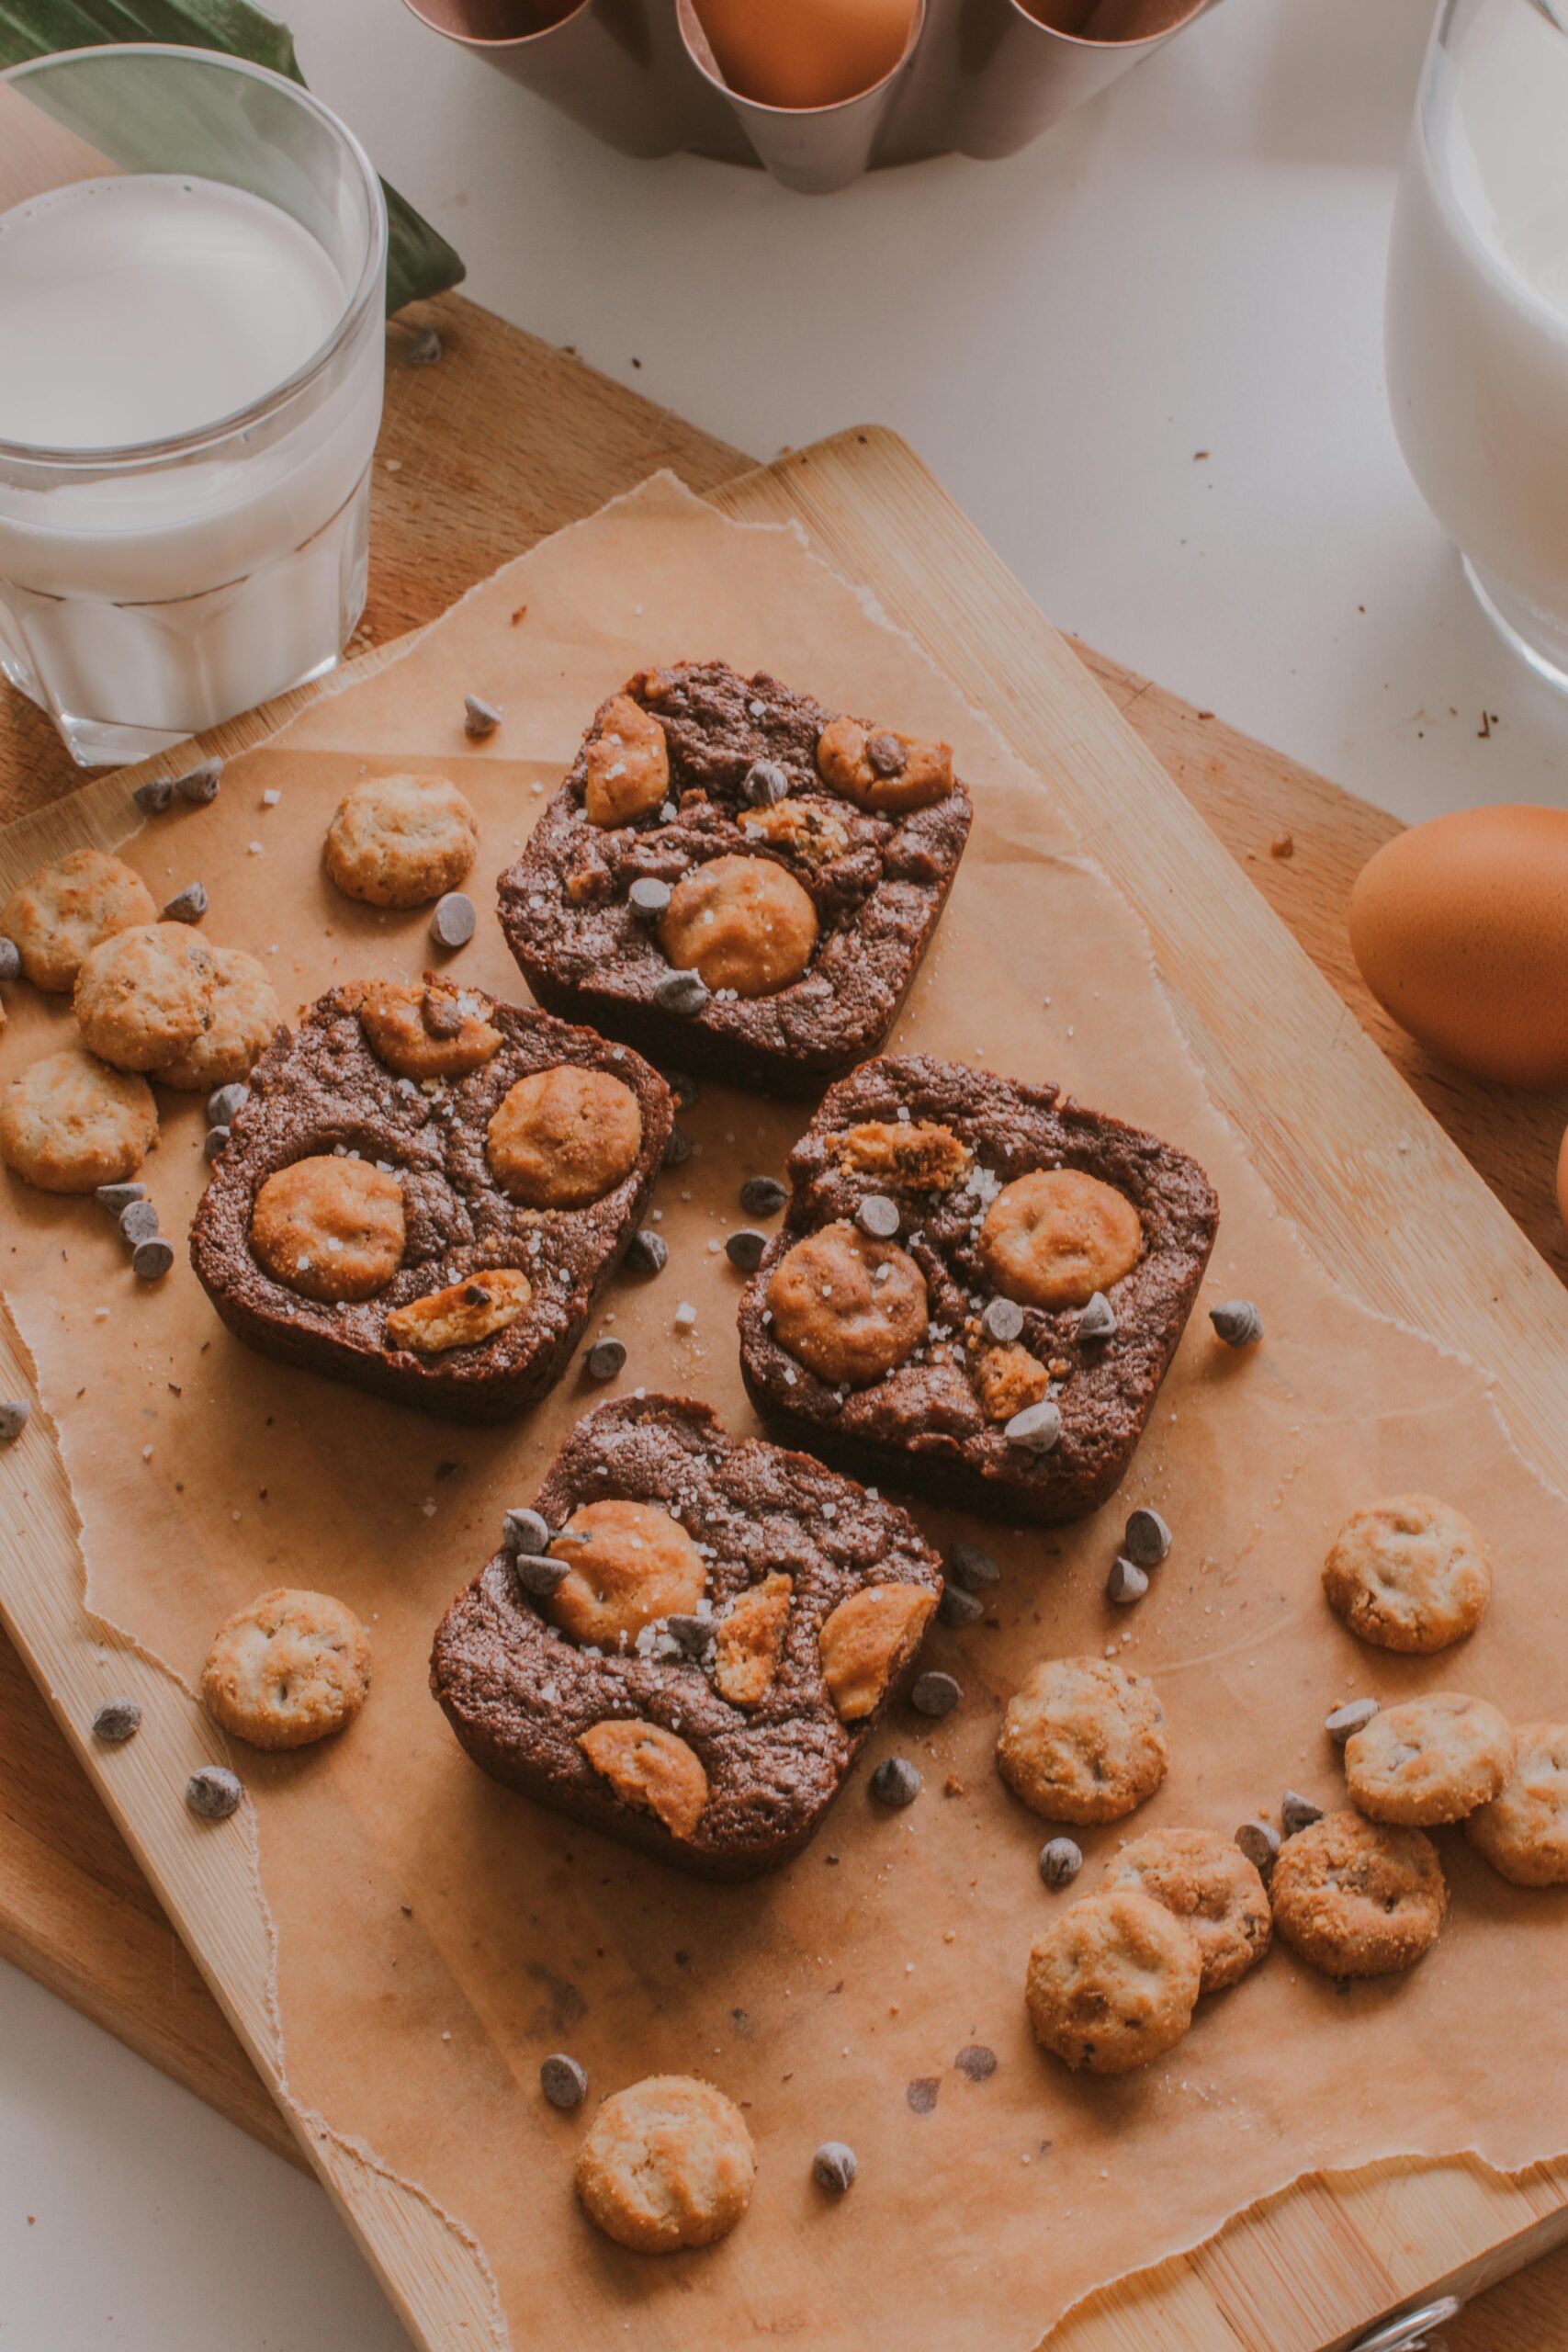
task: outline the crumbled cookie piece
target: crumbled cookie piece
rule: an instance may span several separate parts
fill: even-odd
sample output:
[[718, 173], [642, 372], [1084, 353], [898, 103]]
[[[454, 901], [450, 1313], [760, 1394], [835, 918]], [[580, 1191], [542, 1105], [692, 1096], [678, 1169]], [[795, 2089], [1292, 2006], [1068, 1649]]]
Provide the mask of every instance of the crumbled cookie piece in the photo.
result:
[[817, 763], [823, 779], [863, 808], [876, 814], [904, 814], [942, 799], [953, 787], [953, 752], [948, 744], [921, 742], [886, 729], [872, 729], [851, 718], [839, 718], [823, 729], [817, 746]]
[[823, 1381], [861, 1388], [879, 1380], [907, 1360], [927, 1335], [929, 1295], [917, 1261], [895, 1243], [871, 1238], [842, 1220], [822, 1227], [795, 1242], [773, 1270], [767, 1293], [776, 1343]]
[[682, 1524], [653, 1503], [612, 1498], [588, 1503], [574, 1511], [550, 1542], [549, 1557], [566, 1564], [567, 1573], [545, 1605], [545, 1615], [574, 1640], [613, 1651], [631, 1645], [644, 1627], [672, 1613], [693, 1614], [707, 1591], [707, 1566]]
[[1132, 1271], [1142, 1250], [1142, 1224], [1133, 1202], [1111, 1185], [1078, 1170], [1063, 1168], [1032, 1171], [1005, 1186], [987, 1209], [978, 1245], [987, 1273], [1001, 1295], [1025, 1306], [1049, 1309], [1081, 1307]]
[[800, 978], [809, 965], [818, 934], [818, 918], [810, 895], [785, 867], [765, 858], [722, 854], [690, 870], [676, 885], [657, 928], [660, 944], [671, 965], [681, 971], [694, 971], [710, 991], [728, 990], [745, 1000], [772, 994]]
[[759, 1705], [774, 1681], [787, 1628], [793, 1581], [790, 1576], [775, 1571], [740, 1594], [716, 1631], [715, 1681], [722, 1696], [736, 1705], [750, 1707]]
[[493, 1001], [477, 990], [457, 987], [428, 974], [423, 983], [372, 982], [364, 989], [358, 1018], [373, 1053], [395, 1073], [418, 1080], [463, 1077], [484, 1066], [501, 1047], [502, 1033], [492, 1024]]
[[1267, 1953], [1271, 1935], [1271, 1913], [1268, 1893], [1258, 1871], [1231, 1838], [1208, 1829], [1170, 1828], [1145, 1833], [1123, 1846], [1100, 1882], [1104, 1888], [1133, 1887], [1153, 1898], [1186, 1925], [1197, 1944], [1201, 1968], [1201, 1991], [1205, 1994], [1232, 1985]]
[[218, 967], [213, 949], [186, 924], [153, 922], [115, 933], [89, 951], [83, 960], [73, 990], [73, 1010], [85, 1046], [102, 1059], [126, 1070], [158, 1073], [193, 1047], [209, 1021]]
[[583, 808], [590, 822], [605, 830], [625, 826], [660, 807], [668, 797], [670, 778], [668, 746], [660, 722], [626, 693], [613, 697], [599, 715], [596, 732], [587, 745]]
[[997, 1763], [1001, 1775], [1027, 1806], [1047, 1819], [1090, 1825], [1122, 1818], [1152, 1795], [1165, 1778], [1169, 1758], [1163, 1710], [1152, 1682], [1109, 1661], [1092, 1657], [1067, 1657], [1041, 1662], [1009, 1702], [997, 1743]]
[[47, 1192], [83, 1194], [132, 1175], [158, 1137], [157, 1112], [151, 1089], [143, 1078], [112, 1069], [79, 1048], [69, 1048], [36, 1061], [12, 1080], [0, 1096], [0, 1159], [25, 1182]]
[[426, 774], [396, 774], [366, 778], [352, 787], [336, 808], [326, 835], [323, 856], [331, 879], [346, 897], [377, 907], [404, 909], [429, 903], [460, 886], [471, 867], [479, 834], [468, 800], [446, 776]]
[[159, 909], [140, 876], [121, 861], [97, 849], [84, 847], [43, 866], [12, 891], [0, 912], [0, 933], [16, 944], [23, 974], [36, 988], [54, 994], [73, 989], [82, 963], [90, 950], [115, 933], [156, 922]]
[[279, 1588], [265, 1594], [227, 1619], [216, 1635], [201, 1673], [201, 1695], [208, 1711], [225, 1730], [260, 1748], [288, 1749], [313, 1743], [340, 1731], [362, 1707], [369, 1687], [370, 1655], [367, 1633], [354, 1613], [333, 1597], [314, 1591]]
[[489, 1267], [463, 1280], [390, 1310], [386, 1324], [388, 1344], [423, 1354], [440, 1353], [457, 1347], [477, 1345], [509, 1328], [525, 1310], [533, 1295], [532, 1283], [520, 1270]]
[[972, 1376], [980, 1405], [987, 1422], [1005, 1422], [1045, 1398], [1051, 1383], [1047, 1368], [1022, 1345], [986, 1348], [975, 1358]]
[[664, 2075], [649, 2077], [605, 2099], [579, 2151], [575, 2173], [576, 2194], [592, 2222], [616, 2243], [640, 2253], [657, 2254], [712, 2245], [733, 2230], [750, 2202], [755, 2173], [755, 2152], [744, 2118], [734, 2103], [710, 2086], [690, 2076]]
[[306, 1296], [325, 1303], [371, 1298], [389, 1282], [401, 1262], [406, 1235], [402, 1187], [397, 1176], [347, 1155], [326, 1154], [299, 1160], [267, 1177], [256, 1194], [250, 1225], [251, 1248], [259, 1263], [276, 1281]]
[[864, 1120], [829, 1138], [829, 1146], [841, 1169], [918, 1193], [938, 1193], [952, 1191], [966, 1180], [973, 1163], [971, 1152], [952, 1129], [937, 1122]]
[[1517, 1727], [1513, 1771], [1498, 1796], [1471, 1814], [1464, 1823], [1465, 1836], [1495, 1870], [1513, 1883], [1529, 1888], [1568, 1884], [1568, 1724], [1537, 1722]]
[[597, 1724], [580, 1736], [578, 1744], [595, 1770], [604, 1778], [623, 1803], [653, 1815], [675, 1838], [691, 1838], [709, 1799], [707, 1776], [693, 1747], [678, 1736], [653, 1723], [618, 1719]]
[[181, 1091], [204, 1091], [244, 1080], [282, 1021], [281, 1009], [276, 993], [260, 961], [243, 950], [213, 947], [214, 973], [206, 1024], [185, 1051], [158, 1068], [154, 1073], [162, 1082]]
[[783, 799], [743, 811], [738, 821], [744, 836], [791, 852], [811, 864], [827, 864], [842, 854], [848, 845], [848, 830], [829, 804], [808, 799]]
[[823, 1678], [840, 1720], [851, 1724], [873, 1714], [901, 1671], [914, 1656], [936, 1605], [937, 1594], [922, 1586], [892, 1583], [863, 1587], [839, 1604], [821, 1625], [818, 1640]]
[[1101, 1892], [1077, 1902], [1054, 1920], [1031, 1951], [1025, 1987], [1026, 2003], [1036, 2040], [1071, 2068], [1117, 2075], [1145, 2064], [1172, 2049], [1189, 2030], [1202, 1981], [1199, 1946], [1186, 1925], [1147, 1894], [1125, 1888]]
[[1481, 1538], [1470, 1521], [1450, 1506], [1428, 1496], [1404, 1494], [1355, 1511], [1339, 1532], [1322, 1570], [1325, 1598], [1352, 1633], [1373, 1645], [1406, 1653], [1431, 1654], [1470, 1635], [1482, 1620], [1490, 1596], [1493, 1571]]
[[1502, 1713], [1489, 1702], [1456, 1693], [1432, 1692], [1382, 1710], [1346, 1744], [1345, 1756], [1346, 1786], [1356, 1808], [1373, 1820], [1423, 1827], [1458, 1821], [1498, 1795], [1507, 1781], [1514, 1763], [1515, 1734]]
[[637, 1163], [643, 1137], [638, 1099], [629, 1087], [604, 1071], [564, 1063], [520, 1079], [512, 1088], [488, 1123], [486, 1154], [492, 1175], [513, 1199], [536, 1208], [575, 1208], [589, 1205], [623, 1182]]

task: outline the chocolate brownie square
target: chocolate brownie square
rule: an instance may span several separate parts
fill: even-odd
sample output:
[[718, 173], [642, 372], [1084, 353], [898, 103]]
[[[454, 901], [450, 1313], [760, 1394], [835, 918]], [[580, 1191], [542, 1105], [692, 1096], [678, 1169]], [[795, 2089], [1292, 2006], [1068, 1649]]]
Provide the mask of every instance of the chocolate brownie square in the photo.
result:
[[672, 1123], [672, 1099], [660, 1076], [632, 1051], [536, 1012], [498, 1003], [483, 992], [429, 976], [422, 985], [378, 981], [338, 987], [315, 1002], [293, 1035], [281, 1030], [256, 1065], [190, 1229], [194, 1271], [229, 1329], [257, 1350], [459, 1420], [498, 1420], [536, 1400], [559, 1379], [649, 1202]]
[[433, 1645], [431, 1686], [466, 1752], [493, 1778], [629, 1844], [704, 1877], [740, 1879], [775, 1867], [805, 1848], [845, 1781], [915, 1652], [942, 1591], [941, 1564], [906, 1512], [804, 1455], [756, 1440], [733, 1441], [704, 1404], [652, 1395], [607, 1403], [580, 1421], [539, 1487], [533, 1510], [508, 1514], [509, 1541], [446, 1612]]
[[742, 1373], [752, 1401], [772, 1428], [860, 1474], [995, 1516], [1051, 1525], [1090, 1514], [1112, 1494], [1129, 1464], [1193, 1304], [1217, 1229], [1217, 1200], [1201, 1168], [1174, 1147], [1076, 1102], [1050, 1084], [1024, 1084], [923, 1056], [874, 1059], [829, 1091], [788, 1163], [792, 1192], [784, 1223], [742, 1295], [739, 1316]]
[[547, 806], [519, 860], [499, 878], [500, 922], [536, 1000], [630, 1042], [655, 1058], [773, 1093], [815, 1094], [884, 1043], [935, 928], [968, 835], [973, 808], [947, 749], [836, 714], [762, 673], [746, 679], [718, 662], [644, 671], [601, 707], [565, 783]]

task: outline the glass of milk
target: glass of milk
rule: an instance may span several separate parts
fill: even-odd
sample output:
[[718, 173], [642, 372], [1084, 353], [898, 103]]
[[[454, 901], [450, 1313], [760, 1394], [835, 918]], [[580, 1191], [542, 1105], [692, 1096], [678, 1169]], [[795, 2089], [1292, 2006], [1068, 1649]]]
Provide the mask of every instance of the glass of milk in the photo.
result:
[[1395, 208], [1388, 277], [1384, 344], [1392, 414], [1404, 454], [1425, 499], [1459, 549], [1478, 600], [1506, 639], [1551, 684], [1568, 693], [1568, 0], [1446, 0], [1438, 14]]
[[72, 51], [0, 74], [0, 670], [51, 717], [80, 763], [129, 762], [156, 752], [333, 667], [363, 609], [367, 584], [370, 463], [381, 411], [387, 223], [380, 185], [357, 141], [307, 92], [265, 70], [198, 51], [141, 45]]

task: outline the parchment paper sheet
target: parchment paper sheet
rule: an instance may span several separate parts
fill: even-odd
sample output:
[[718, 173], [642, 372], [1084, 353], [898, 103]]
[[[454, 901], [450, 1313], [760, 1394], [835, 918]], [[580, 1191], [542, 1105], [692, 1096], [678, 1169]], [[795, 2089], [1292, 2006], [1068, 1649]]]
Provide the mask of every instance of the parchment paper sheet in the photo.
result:
[[[1007, 1566], [993, 1613], [972, 1632], [933, 1634], [925, 1661], [959, 1676], [964, 1705], [940, 1726], [898, 1711], [875, 1743], [917, 1758], [925, 1793], [903, 1814], [869, 1801], [870, 1758], [812, 1850], [782, 1876], [735, 1890], [697, 1886], [500, 1791], [461, 1757], [425, 1687], [431, 1630], [577, 1415], [603, 1393], [573, 1380], [514, 1428], [468, 1434], [255, 1358], [225, 1335], [182, 1261], [161, 1289], [138, 1287], [102, 1211], [8, 1187], [4, 1280], [61, 1432], [84, 1530], [92, 1605], [193, 1683], [212, 1629], [233, 1606], [279, 1580], [336, 1591], [371, 1624], [376, 1683], [347, 1736], [289, 1759], [233, 1755], [256, 1803], [291, 2093], [424, 2190], [484, 2247], [513, 2344], [544, 2352], [722, 2352], [754, 2335], [790, 2336], [821, 2352], [1021, 2352], [1088, 2289], [1192, 2243], [1306, 2169], [1463, 2149], [1516, 2167], [1563, 2146], [1565, 1895], [1516, 1893], [1444, 1832], [1454, 1905], [1438, 1949], [1411, 1976], [1337, 1991], [1280, 1949], [1237, 1989], [1211, 2000], [1168, 2060], [1119, 2083], [1074, 2078], [1032, 2046], [1021, 1997], [1027, 1946], [1056, 1907], [1035, 1874], [1043, 1827], [1002, 1790], [990, 1754], [1004, 1702], [1039, 1656], [1105, 1648], [1155, 1678], [1168, 1713], [1173, 1769], [1157, 1798], [1125, 1825], [1084, 1834], [1090, 1889], [1122, 1838], [1166, 1823], [1232, 1827], [1294, 1785], [1332, 1804], [1340, 1781], [1321, 1719], [1346, 1696], [1461, 1687], [1524, 1718], [1563, 1712], [1568, 1511], [1512, 1452], [1476, 1371], [1362, 1311], [1334, 1287], [1274, 1207], [1179, 1042], [1136, 917], [1076, 849], [1049, 797], [923, 658], [787, 533], [732, 526], [665, 480], [538, 548], [473, 594], [383, 676], [325, 698], [266, 747], [231, 764], [216, 805], [146, 825], [130, 847], [158, 899], [198, 876], [212, 894], [207, 933], [265, 955], [288, 1011], [337, 978], [424, 967], [426, 918], [351, 908], [320, 876], [321, 832], [338, 796], [367, 769], [431, 765], [457, 776], [480, 816], [479, 934], [457, 968], [504, 996], [521, 992], [491, 914], [491, 877], [514, 854], [599, 698], [645, 661], [715, 657], [773, 669], [833, 704], [952, 741], [978, 807], [970, 850], [896, 1042], [1063, 1084], [1195, 1152], [1220, 1192], [1222, 1236], [1203, 1298], [1121, 1498], [1067, 1536], [980, 1532]], [[747, 2104], [761, 2158], [753, 2211], [722, 2248], [671, 2261], [637, 2260], [594, 2237], [570, 2196], [570, 2158], [587, 2117], [558, 2117], [537, 2094], [538, 2059], [560, 2046], [582, 2058], [596, 2097], [652, 2070], [701, 2070]], [[780, 1167], [805, 1113], [709, 1088], [687, 1118], [702, 1151], [659, 1189], [671, 1262], [660, 1279], [621, 1278], [605, 1320], [631, 1351], [622, 1383], [694, 1392], [746, 1430], [732, 1320], [739, 1278], [712, 1246], [738, 1223], [740, 1178]], [[1327, 1613], [1317, 1570], [1337, 1524], [1357, 1504], [1404, 1487], [1436, 1488], [1477, 1519], [1499, 1567], [1492, 1613], [1466, 1648], [1425, 1663], [1359, 1648]], [[1100, 1590], [1126, 1510], [1147, 1501], [1166, 1513], [1176, 1544], [1140, 1608], [1114, 1611]], [[145, 1171], [170, 1233], [181, 1232], [202, 1180], [200, 1104], [165, 1096], [163, 1143]], [[1213, 1340], [1201, 1306], [1239, 1292], [1261, 1302], [1267, 1343], [1237, 1357]], [[68, 1016], [18, 992], [4, 1070], [60, 1041]], [[831, 2135], [859, 2151], [859, 2185], [833, 2206], [811, 2185], [811, 2150]], [[504, 705], [504, 726], [478, 748], [459, 729], [466, 690]], [[972, 2085], [952, 2064], [972, 2041], [998, 2051], [997, 2073]], [[906, 2098], [922, 2077], [941, 2084], [930, 2113]], [[939, 1542], [963, 1524], [922, 1510]]]

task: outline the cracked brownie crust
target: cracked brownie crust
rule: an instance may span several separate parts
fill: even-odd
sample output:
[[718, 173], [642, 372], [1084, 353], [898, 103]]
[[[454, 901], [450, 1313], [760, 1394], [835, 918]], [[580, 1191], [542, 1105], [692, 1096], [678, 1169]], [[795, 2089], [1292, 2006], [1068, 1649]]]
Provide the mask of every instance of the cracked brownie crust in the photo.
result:
[[[458, 1420], [498, 1420], [538, 1399], [563, 1375], [596, 1303], [646, 1210], [672, 1120], [672, 1102], [661, 1079], [634, 1053], [540, 1012], [498, 1004], [477, 990], [373, 983], [339, 987], [316, 1001], [293, 1035], [282, 1030], [258, 1063], [190, 1229], [193, 1267], [229, 1329], [257, 1350]], [[583, 1206], [531, 1208], [504, 1188], [491, 1161], [491, 1121], [524, 1080], [564, 1069], [575, 1088], [613, 1079], [635, 1099], [639, 1140], [630, 1164]], [[309, 1295], [332, 1282], [339, 1295]]]
[[[658, 1617], [622, 1647], [576, 1642], [521, 1585], [517, 1562], [503, 1550], [454, 1601], [436, 1631], [431, 1686], [468, 1755], [492, 1777], [611, 1836], [705, 1877], [739, 1879], [778, 1866], [807, 1844], [878, 1721], [942, 1589], [940, 1563], [907, 1514], [807, 1458], [757, 1440], [731, 1441], [709, 1408], [688, 1399], [651, 1396], [607, 1403], [581, 1420], [537, 1492], [536, 1509], [557, 1530], [586, 1506], [628, 1500], [676, 1513], [707, 1571], [703, 1599], [672, 1619], [697, 1645], [682, 1648]], [[611, 1728], [629, 1745], [636, 1726], [647, 1750], [649, 1786], [673, 1827], [620, 1774]], [[889, 1651], [863, 1623], [872, 1591], [902, 1609], [908, 1639]], [[874, 1656], [884, 1662], [879, 1688], [849, 1680]]]
[[[1201, 1168], [1174, 1147], [1077, 1103], [1048, 1084], [1024, 1084], [921, 1056], [885, 1057], [868, 1063], [831, 1089], [790, 1159], [792, 1194], [782, 1228], [744, 1292], [739, 1316], [745, 1386], [759, 1412], [780, 1433], [858, 1474], [959, 1507], [1047, 1525], [1090, 1514], [1107, 1499], [1125, 1474], [1197, 1294], [1218, 1224], [1216, 1198]], [[886, 1339], [883, 1358], [904, 1344], [887, 1334], [917, 1273], [925, 1287], [925, 1319], [919, 1341], [876, 1378], [834, 1380], [807, 1363], [823, 1363], [829, 1317], [842, 1309], [846, 1366], [875, 1360], [866, 1334]], [[1043, 1231], [1045, 1240], [1033, 1266], [1077, 1272], [1077, 1305], [1021, 1303], [1013, 1261], [996, 1241]], [[1038, 1225], [1032, 1190], [1040, 1171], [1066, 1170], [1094, 1180], [1074, 1191], [1073, 1220]], [[1115, 1194], [1111, 1221], [1085, 1234], [1077, 1193]], [[1082, 1331], [1088, 1284], [1104, 1297], [1114, 1327], [1105, 1339]], [[1136, 1213], [1137, 1256], [1124, 1272], [1121, 1223], [1126, 1204]], [[867, 1219], [878, 1232], [897, 1209], [897, 1235], [867, 1241]], [[812, 1317], [802, 1350], [802, 1293]], [[877, 1254], [892, 1252], [896, 1262], [878, 1275]]]
[[[968, 834], [973, 805], [944, 749], [867, 730], [761, 673], [748, 681], [721, 662], [643, 672], [601, 708], [564, 785], [548, 805], [519, 860], [499, 877], [500, 922], [536, 999], [678, 1065], [774, 1092], [813, 1095], [885, 1041], [936, 925]], [[770, 861], [788, 880], [787, 907], [737, 910], [736, 923], [769, 929], [770, 954], [757, 957], [769, 991], [734, 996], [719, 982], [694, 1012], [675, 1012], [657, 1000], [689, 934], [699, 872], [737, 859]], [[637, 882], [685, 889], [668, 914], [639, 913], [628, 895]], [[859, 758], [847, 764], [839, 735], [847, 733]]]

